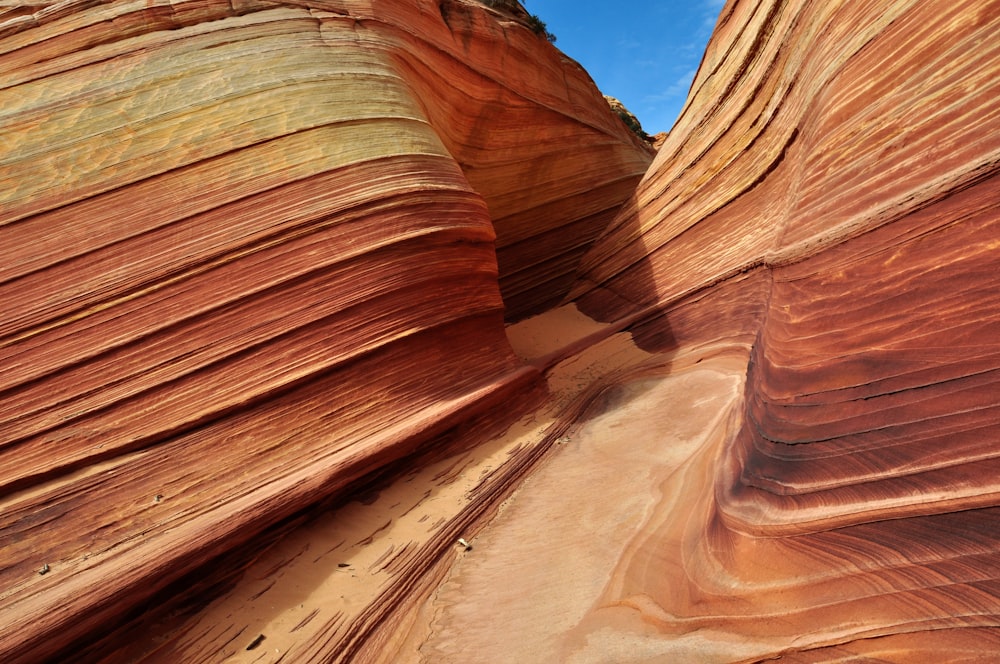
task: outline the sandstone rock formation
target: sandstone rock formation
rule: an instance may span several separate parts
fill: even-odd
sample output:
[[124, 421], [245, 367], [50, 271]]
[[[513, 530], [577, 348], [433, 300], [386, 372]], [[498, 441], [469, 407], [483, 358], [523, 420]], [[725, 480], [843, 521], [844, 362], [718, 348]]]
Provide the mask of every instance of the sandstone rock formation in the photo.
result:
[[579, 258], [632, 191], [652, 156], [610, 112], [585, 72], [521, 24], [470, 2], [61, 2], [32, 5], [0, 15], [0, 184], [0, 501], [0, 662], [37, 661], [86, 641], [214, 556], [252, 540], [258, 532], [414, 448], [421, 442], [537, 381], [537, 370], [518, 361], [504, 337], [504, 314], [515, 320], [563, 297]]
[[650, 153], [614, 116], [582, 71], [511, 16], [474, 3], [330, 2], [45, 3], [0, 15], [2, 338], [0, 660], [17, 662], [56, 656], [84, 661], [484, 662], [985, 661], [1000, 648], [1000, 502], [996, 485], [1000, 311], [994, 273], [1000, 243], [1000, 1], [728, 0], [682, 113], [638, 187]]
[[649, 136], [642, 128], [641, 123], [635, 115], [625, 107], [621, 101], [608, 95], [603, 96], [611, 108], [632, 131], [646, 142], [653, 144], [653, 137]]
[[638, 191], [632, 213], [622, 214], [584, 261], [583, 275], [573, 294], [584, 310], [605, 319], [648, 312], [635, 340], [649, 350], [683, 349], [690, 336], [675, 330], [673, 308], [708, 307], [710, 316], [736, 315], [732, 301], [721, 308], [711, 295], [740, 281], [739, 320], [718, 320], [697, 339], [748, 341], [746, 382], [732, 438], [704, 450], [712, 465], [686, 494], [694, 514], [665, 516], [639, 532], [630, 565], [600, 599], [631, 625], [649, 624], [725, 661], [788, 656], [810, 661], [866, 656], [891, 661], [955, 661], [995, 652], [998, 636], [1000, 549], [994, 464], [1000, 447], [997, 343], [1000, 319], [993, 267], [997, 261], [1000, 149], [1000, 41], [1000, 3], [953, 2], [829, 3], [727, 3], [684, 111]]

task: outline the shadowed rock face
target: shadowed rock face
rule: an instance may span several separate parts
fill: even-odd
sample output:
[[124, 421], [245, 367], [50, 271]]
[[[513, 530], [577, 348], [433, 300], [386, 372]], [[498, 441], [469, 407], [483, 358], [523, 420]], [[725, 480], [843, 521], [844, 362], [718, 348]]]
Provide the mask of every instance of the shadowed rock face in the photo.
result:
[[[997, 478], [1000, 305], [995, 273], [1000, 242], [1000, 3], [974, 0], [882, 2], [728, 1], [682, 113], [647, 172], [651, 153], [618, 121], [581, 69], [508, 14], [467, 2], [370, 2], [53, 3], [0, 12], [0, 303], [0, 659], [12, 662], [71, 656], [84, 661], [717, 661], [877, 659], [897, 662], [979, 661], [1000, 649], [1000, 529]], [[366, 476], [364, 489], [288, 521]]]

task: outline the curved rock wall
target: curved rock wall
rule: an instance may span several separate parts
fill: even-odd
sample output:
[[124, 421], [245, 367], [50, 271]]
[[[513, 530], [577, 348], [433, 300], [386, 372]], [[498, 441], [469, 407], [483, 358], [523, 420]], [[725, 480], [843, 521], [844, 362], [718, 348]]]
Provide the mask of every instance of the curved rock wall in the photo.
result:
[[[896, 661], [939, 661], [953, 648], [982, 654], [994, 651], [1000, 607], [997, 476], [1000, 361], [1000, 299], [996, 287], [1000, 209], [1000, 2], [791, 2], [728, 2], [683, 112], [638, 191], [631, 213], [621, 215], [588, 255], [574, 295], [586, 311], [606, 319], [629, 315], [650, 318], [647, 329], [670, 332], [670, 308], [730, 282], [742, 273], [763, 273], [770, 287], [746, 292], [744, 308], [757, 301], [765, 310], [750, 356], [742, 422], [704, 490], [712, 496], [701, 528], [689, 529], [680, 545], [661, 543], [665, 562], [682, 547], [687, 563], [667, 576], [680, 584], [636, 608], [667, 632], [684, 635], [700, 628], [738, 636], [744, 645], [728, 650], [735, 660], [798, 651], [801, 662], [866, 654]], [[649, 335], [644, 347], [670, 348]]]
[[[731, 0], [724, 6], [684, 112], [636, 189], [650, 154], [611, 112], [581, 70], [511, 16], [472, 3], [383, 1], [106, 3], [81, 0], [0, 12], [0, 303], [0, 660], [34, 661], [55, 655], [90, 661], [496, 662], [501, 661], [984, 661], [1000, 647], [1000, 547], [996, 484], [1000, 311], [994, 273], [1000, 244], [1000, 1]], [[307, 522], [285, 520], [386, 465], [393, 471]], [[170, 596], [190, 612], [165, 617], [146, 601]]]
[[567, 290], [578, 257], [634, 187], [652, 156], [613, 115], [584, 71], [522, 25], [471, 2], [64, 2], [36, 4], [0, 13], [0, 529], [0, 660], [37, 661], [95, 634], [179, 576], [431, 437], [538, 380], [538, 372], [513, 356], [504, 334], [503, 317], [521, 317]]

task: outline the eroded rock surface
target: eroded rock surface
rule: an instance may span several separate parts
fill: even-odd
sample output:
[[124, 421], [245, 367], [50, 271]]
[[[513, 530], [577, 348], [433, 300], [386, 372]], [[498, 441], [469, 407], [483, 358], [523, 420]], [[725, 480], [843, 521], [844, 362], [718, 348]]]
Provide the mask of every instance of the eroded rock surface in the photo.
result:
[[469, 2], [63, 2], [35, 4], [0, 13], [0, 501], [0, 661], [38, 661], [94, 637], [204, 561], [254, 539], [256, 534], [482, 410], [537, 382], [539, 372], [513, 355], [504, 334], [504, 317], [516, 319], [564, 296], [583, 251], [634, 189], [652, 156], [614, 117], [585, 72], [518, 21]]
[[2, 14], [3, 225], [0, 229], [3, 372], [0, 651], [5, 661], [31, 661], [59, 652], [94, 661], [648, 662], [837, 661], [988, 661], [1000, 647], [1000, 502], [996, 485], [1000, 316], [995, 271], [1000, 243], [1000, 2], [897, 0], [883, 3], [731, 0], [725, 5], [685, 109], [640, 183], [650, 153], [625, 128], [579, 69], [508, 13], [465, 2], [386, 2], [56, 4]]
[[[996, 467], [999, 452], [1000, 304], [995, 286], [1000, 190], [1000, 75], [1000, 3], [731, 2], [724, 9], [686, 108], [637, 193], [634, 212], [621, 215], [585, 260], [584, 277], [574, 292], [584, 310], [606, 319], [702, 297], [747, 274], [766, 284], [743, 298], [763, 311], [749, 358], [741, 421], [702, 484], [695, 522], [644, 529], [643, 563], [633, 563], [620, 587], [607, 589], [603, 606], [624, 606], [659, 632], [706, 644], [719, 662], [791, 655], [805, 662], [865, 655], [892, 661], [935, 661], [982, 657], [996, 648], [1000, 584]], [[662, 338], [670, 332], [671, 315], [655, 316]]]

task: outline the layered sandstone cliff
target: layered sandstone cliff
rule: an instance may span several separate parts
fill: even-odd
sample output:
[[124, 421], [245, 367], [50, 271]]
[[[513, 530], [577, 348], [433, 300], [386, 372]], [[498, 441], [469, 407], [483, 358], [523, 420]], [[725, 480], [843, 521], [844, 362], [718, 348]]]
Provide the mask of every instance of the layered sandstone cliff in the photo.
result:
[[56, 3], [2, 15], [0, 296], [2, 315], [0, 651], [5, 662], [57, 656], [96, 661], [547, 661], [982, 661], [1000, 648], [1000, 545], [996, 481], [1000, 311], [994, 274], [1000, 237], [1000, 2], [730, 0], [723, 10], [682, 115], [636, 189], [650, 153], [615, 117], [582, 71], [509, 13], [470, 3], [341, 2]]
[[250, 2], [64, 2], [36, 4], [0, 14], [0, 444], [0, 661], [35, 661], [96, 637], [184, 574], [420, 444], [537, 380], [538, 372], [515, 358], [504, 336], [504, 317], [517, 319], [563, 297], [582, 253], [632, 191], [652, 156], [609, 111], [586, 73], [518, 21], [473, 2], [414, 3], [392, 1]]
[[[662, 481], [666, 496], [677, 483], [686, 503], [661, 502], [643, 516], [613, 574], [570, 635], [559, 640], [563, 651], [588, 662], [617, 638], [670, 661], [750, 661], [781, 656], [804, 662], [870, 657], [883, 661], [977, 661], [996, 652], [1000, 614], [1000, 530], [996, 473], [1000, 428], [1000, 301], [996, 287], [1000, 225], [1000, 2], [729, 2], [722, 13], [684, 111], [639, 189], [631, 212], [623, 213], [587, 257], [574, 296], [584, 310], [600, 318], [640, 317], [634, 336], [641, 348], [683, 356], [692, 344], [730, 341], [746, 348], [745, 384], [726, 435], [697, 449], [681, 466], [688, 478]], [[689, 311], [701, 311], [701, 325], [692, 333]]]

